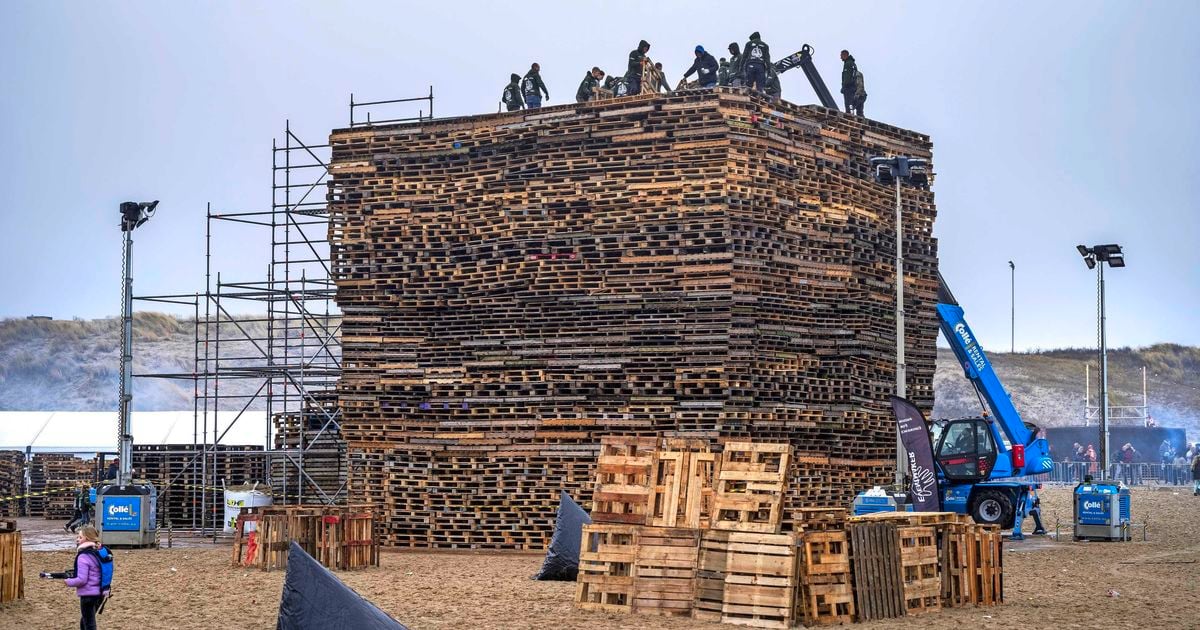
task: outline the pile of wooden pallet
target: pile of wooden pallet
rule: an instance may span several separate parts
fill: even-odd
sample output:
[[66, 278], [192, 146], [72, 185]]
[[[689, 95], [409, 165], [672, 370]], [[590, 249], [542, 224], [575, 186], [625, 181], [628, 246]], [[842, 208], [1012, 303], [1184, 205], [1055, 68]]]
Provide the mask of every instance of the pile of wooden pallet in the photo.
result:
[[790, 448], [787, 444], [725, 442], [717, 454], [694, 440], [657, 440], [641, 438], [604, 438], [597, 468], [591, 523], [583, 528], [575, 604], [584, 609], [655, 615], [690, 616], [697, 619], [766, 628], [838, 624], [916, 614], [948, 606], [997, 604], [1003, 596], [999, 530], [972, 524], [965, 516], [946, 513], [906, 513], [849, 518], [842, 508], [799, 508], [792, 532], [783, 532], [781, 515]]
[[10, 499], [24, 494], [24, 477], [25, 457], [21, 451], [12, 450], [0, 451], [0, 517], [16, 517], [22, 515], [26, 499]]
[[951, 513], [879, 513], [850, 519], [848, 530], [850, 534], [858, 616], [862, 621], [918, 614], [945, 607], [972, 605], [995, 605], [1003, 602], [1003, 573], [1002, 536], [998, 527], [977, 525], [968, 516]]
[[[846, 505], [857, 492], [892, 479], [894, 426], [886, 400], [895, 383], [894, 189], [874, 182], [870, 157], [891, 154], [932, 157], [927, 136], [827, 109], [766, 100], [738, 88], [618, 98], [518, 112], [334, 130], [329, 194], [331, 263], [342, 313], [343, 372], [337, 389], [343, 432], [350, 451], [352, 500], [378, 508], [387, 544], [421, 547], [542, 548], [548, 541], [560, 489], [587, 502], [602, 436], [689, 437], [711, 441], [772, 440], [795, 448], [781, 509], [784, 528], [793, 529], [799, 508]], [[903, 195], [908, 393], [921, 408], [931, 408], [936, 334], [937, 249], [932, 192], [906, 188]]]
[[[210, 446], [207, 455], [197, 456], [198, 448], [189, 444], [135, 445], [131, 456], [136, 479], [149, 481], [157, 486], [159, 494], [158, 517], [160, 525], [164, 526], [169, 522], [175, 528], [198, 527], [222, 522], [224, 514], [224, 494], [221, 485], [236, 486], [265, 480], [265, 465], [261, 446], [239, 445], [226, 445]], [[205, 471], [210, 482], [206, 487], [204, 483]]]
[[89, 461], [67, 454], [38, 453], [33, 455], [30, 467], [30, 496], [28, 500], [29, 516], [68, 520], [73, 516], [77, 490], [91, 481], [93, 474]]
[[[289, 456], [279, 456], [271, 458], [271, 477], [274, 494], [278, 502], [299, 503], [319, 501], [336, 493], [345, 483], [348, 475], [347, 448], [336, 422], [327, 422], [331, 417], [338, 420], [336, 395], [332, 392], [316, 392], [300, 411], [273, 414], [274, 444], [276, 449], [293, 451]], [[302, 462], [305, 475], [299, 474]]]
[[15, 520], [0, 520], [0, 605], [24, 598], [24, 581], [21, 531], [17, 528]]
[[379, 545], [375, 530], [375, 519], [368, 509], [352, 506], [277, 506], [243, 508], [235, 524], [233, 555], [233, 566], [255, 567], [265, 571], [286, 568], [290, 542], [296, 542], [310, 555], [328, 568], [338, 570], [359, 569], [379, 565]]

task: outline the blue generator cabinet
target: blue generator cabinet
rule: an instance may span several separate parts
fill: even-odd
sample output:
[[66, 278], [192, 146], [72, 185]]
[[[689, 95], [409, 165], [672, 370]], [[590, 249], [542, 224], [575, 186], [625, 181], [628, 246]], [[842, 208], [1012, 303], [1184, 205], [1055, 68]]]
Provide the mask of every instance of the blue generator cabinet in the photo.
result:
[[1130, 540], [1131, 506], [1130, 489], [1119, 482], [1110, 481], [1080, 483], [1075, 487], [1073, 496], [1074, 528], [1074, 537], [1075, 541], [1086, 540], [1114, 541], [1113, 540]]

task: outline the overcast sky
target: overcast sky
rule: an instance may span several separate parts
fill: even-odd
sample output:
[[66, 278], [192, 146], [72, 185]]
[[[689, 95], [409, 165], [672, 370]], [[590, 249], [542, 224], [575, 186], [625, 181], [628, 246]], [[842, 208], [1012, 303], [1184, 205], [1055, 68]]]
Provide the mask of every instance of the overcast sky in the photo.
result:
[[[1108, 273], [1110, 345], [1117, 346], [1172, 342], [1200, 344], [1200, 127], [1194, 107], [1200, 92], [1200, 2], [720, 2], [67, 2], [6, 0], [0, 36], [0, 165], [7, 178], [0, 191], [1, 316], [101, 317], [118, 313], [120, 243], [116, 207], [121, 200], [162, 199], [160, 214], [135, 235], [135, 291], [140, 294], [203, 290], [204, 203], [219, 211], [267, 208], [270, 202], [270, 148], [288, 118], [301, 139], [321, 144], [331, 129], [347, 124], [350, 93], [361, 101], [421, 95], [434, 86], [438, 116], [493, 112], [508, 75], [540, 62], [552, 105], [570, 101], [586, 68], [623, 72], [627, 52], [644, 37], [674, 83], [700, 43], [715, 52], [759, 29], [777, 58], [811, 43], [826, 81], [836, 93], [842, 47], [853, 51], [866, 78], [868, 117], [930, 134], [934, 143], [941, 267], [986, 349], [1008, 349], [1010, 332], [1009, 259], [1016, 268], [1016, 344], [1019, 349], [1096, 345], [1096, 283], [1074, 246], [1118, 241], [1125, 246], [1129, 267]], [[250, 280], [265, 274], [267, 233], [223, 226], [213, 266], [227, 280]], [[784, 98], [802, 104], [817, 100], [799, 70], [782, 76]]]

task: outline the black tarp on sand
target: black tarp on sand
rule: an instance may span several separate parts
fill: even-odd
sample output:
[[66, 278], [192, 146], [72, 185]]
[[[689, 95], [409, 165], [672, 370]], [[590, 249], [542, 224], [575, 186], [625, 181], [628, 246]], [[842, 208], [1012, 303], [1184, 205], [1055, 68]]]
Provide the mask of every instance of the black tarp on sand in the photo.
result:
[[292, 542], [289, 551], [287, 569], [276, 630], [407, 630], [406, 626], [399, 623], [359, 595], [309, 555], [297, 543]]
[[581, 545], [582, 527], [592, 522], [589, 516], [565, 491], [561, 491], [554, 532], [542, 567], [538, 574], [532, 577], [536, 580], [551, 580], [574, 581], [577, 575]]

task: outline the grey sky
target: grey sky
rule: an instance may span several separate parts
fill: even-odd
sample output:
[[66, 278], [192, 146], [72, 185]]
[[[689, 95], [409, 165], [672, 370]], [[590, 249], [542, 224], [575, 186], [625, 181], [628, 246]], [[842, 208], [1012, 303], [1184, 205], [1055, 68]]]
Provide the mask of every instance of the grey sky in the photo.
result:
[[[270, 201], [270, 145], [289, 117], [300, 138], [320, 143], [331, 128], [346, 125], [349, 93], [366, 100], [418, 95], [434, 85], [438, 116], [493, 112], [508, 75], [539, 61], [554, 104], [569, 102], [586, 68], [622, 73], [627, 53], [644, 37], [674, 83], [700, 43], [715, 53], [759, 29], [777, 57], [811, 43], [827, 83], [836, 91], [841, 47], [853, 51], [866, 78], [869, 117], [930, 134], [935, 144], [941, 266], [986, 348], [1007, 350], [1009, 339], [1009, 259], [1017, 263], [1017, 347], [1026, 349], [1095, 345], [1095, 273], [1087, 271], [1073, 246], [1115, 241], [1125, 245], [1129, 267], [1109, 273], [1110, 344], [1142, 345], [1163, 341], [1200, 344], [1200, 172], [1200, 126], [1193, 111], [1200, 89], [1200, 2], [867, 3], [543, 2], [500, 3], [62, 2], [8, 0], [0, 30], [0, 164], [8, 180], [0, 190], [1, 316], [99, 317], [117, 313], [119, 300], [117, 204], [124, 199], [162, 199], [161, 214], [137, 234], [135, 273], [139, 295], [202, 289], [204, 203], [221, 211], [264, 208]], [[237, 281], [265, 273], [265, 234], [235, 229], [221, 235], [214, 269]], [[784, 97], [802, 104], [816, 101], [801, 72], [783, 74]]]

